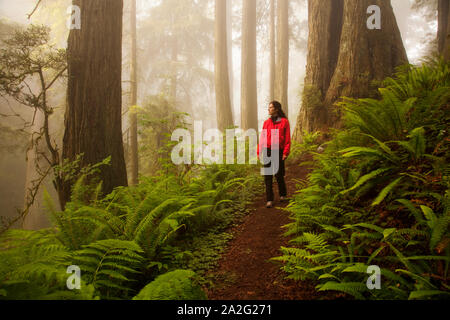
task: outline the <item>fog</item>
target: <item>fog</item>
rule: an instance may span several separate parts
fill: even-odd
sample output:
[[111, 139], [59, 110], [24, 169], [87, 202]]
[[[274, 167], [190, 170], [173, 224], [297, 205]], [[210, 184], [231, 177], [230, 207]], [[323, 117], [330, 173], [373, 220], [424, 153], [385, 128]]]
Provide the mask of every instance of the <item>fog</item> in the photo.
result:
[[[213, 74], [214, 70], [214, 58], [213, 29], [205, 25], [199, 36], [193, 35], [199, 42], [197, 52], [190, 54], [180, 53], [180, 85], [178, 94], [177, 107], [184, 112], [188, 100], [194, 113], [193, 118], [205, 121], [204, 129], [215, 127], [215, 106]], [[161, 68], [170, 56], [170, 52], [162, 52], [165, 38], [160, 38], [154, 29], [157, 23], [164, 23], [163, 11], [156, 17], [153, 10], [159, 7], [162, 1], [151, 1], [137, 0], [137, 16], [138, 32], [137, 36], [138, 58], [138, 105], [142, 105], [148, 96], [159, 94], [167, 85], [167, 79], [161, 73]], [[23, 205], [26, 174], [26, 153], [29, 130], [22, 136], [5, 132], [0, 136], [3, 140], [0, 158], [0, 196], [1, 216], [13, 217]], [[30, 0], [0, 1], [1, 39], [12, 33], [5, 28], [5, 24], [25, 25], [32, 24], [45, 24], [52, 28], [52, 41], [59, 47], [65, 47], [68, 33], [66, 22], [68, 18], [67, 9], [72, 2], [68, 0], [45, 0], [29, 20], [28, 16], [33, 10], [37, 1]], [[291, 5], [291, 26], [294, 30], [290, 45], [289, 86], [289, 118], [294, 129], [301, 102], [301, 94], [306, 65], [307, 15], [307, 0], [292, 0]], [[413, 0], [393, 0], [392, 3], [410, 63], [419, 63], [421, 58], [427, 54], [437, 29], [437, 21], [427, 19], [423, 13], [411, 8]], [[260, 16], [257, 39], [258, 58], [257, 64], [258, 114], [260, 126], [267, 117], [267, 109], [269, 86], [269, 57], [268, 34], [266, 26], [267, 14], [261, 11], [268, 6], [268, 0], [258, 0]], [[240, 31], [242, 2], [235, 0], [232, 3], [232, 91], [235, 124], [240, 125], [240, 78], [241, 60]], [[129, 80], [129, 42], [128, 1], [124, 0], [123, 66], [123, 107], [126, 114]], [[64, 86], [60, 85], [55, 93], [55, 105], [59, 105], [59, 115], [54, 126], [56, 136], [61, 136], [65, 91]], [[31, 115], [29, 110], [23, 108], [6, 97], [1, 97], [0, 102], [0, 113], [9, 115], [12, 108], [24, 118], [29, 119]], [[0, 128], [7, 126], [14, 129], [23, 128], [23, 122], [15, 117], [2, 117], [0, 119]], [[197, 1], [205, 4], [205, 21], [214, 19], [214, 1]], [[183, 21], [175, 21], [178, 30], [183, 29]], [[126, 120], [124, 120], [124, 132], [128, 127]], [[198, 61], [190, 61], [195, 57]], [[191, 30], [197, 30], [194, 25]], [[179, 0], [179, 4], [186, 0]]]

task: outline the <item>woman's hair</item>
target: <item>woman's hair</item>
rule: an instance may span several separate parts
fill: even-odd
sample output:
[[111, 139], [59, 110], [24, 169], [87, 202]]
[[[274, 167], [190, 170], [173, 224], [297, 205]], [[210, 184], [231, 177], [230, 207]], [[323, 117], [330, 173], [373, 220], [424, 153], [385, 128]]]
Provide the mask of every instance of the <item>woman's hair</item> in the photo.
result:
[[275, 106], [273, 107], [277, 110], [278, 116], [280, 116], [282, 118], [287, 118], [287, 117], [282, 109], [282, 106], [280, 102], [276, 101], [273, 101], [269, 103], [269, 107], [271, 105]]

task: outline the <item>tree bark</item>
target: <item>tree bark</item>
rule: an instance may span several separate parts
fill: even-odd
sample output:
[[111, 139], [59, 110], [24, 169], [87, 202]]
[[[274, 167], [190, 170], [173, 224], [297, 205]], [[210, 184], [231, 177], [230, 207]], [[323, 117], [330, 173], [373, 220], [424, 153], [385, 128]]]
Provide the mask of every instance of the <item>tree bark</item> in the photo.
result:
[[228, 61], [229, 78], [230, 98], [230, 106], [232, 114], [232, 119], [235, 120], [234, 107], [234, 82], [233, 59], [233, 52], [232, 33], [233, 29], [232, 28], [232, 1], [226, 1], [227, 5], [227, 39]]
[[[375, 97], [380, 81], [394, 73], [396, 67], [408, 62], [406, 53], [396, 21], [390, 0], [354, 0], [333, 1], [325, 7], [323, 1], [309, 0], [309, 19], [310, 33], [308, 43], [308, 61], [302, 105], [294, 132], [294, 140], [301, 142], [303, 132], [326, 131], [331, 127], [337, 128], [341, 127], [341, 113], [333, 106], [342, 95], [355, 98]], [[370, 5], [376, 5], [380, 7], [381, 17], [381, 29], [369, 29], [366, 22], [371, 15], [366, 12]]]
[[450, 60], [450, 25], [449, 21], [450, 17], [450, 4], [449, 0], [439, 0], [438, 3], [438, 49], [440, 54], [443, 55], [446, 60]]
[[289, 59], [289, 4], [288, 0], [278, 0], [277, 7], [277, 40], [276, 67], [277, 73], [276, 71], [275, 99], [280, 102], [287, 117], [289, 118], [288, 97], [288, 81]]
[[329, 117], [328, 110], [323, 104], [323, 100], [330, 84], [336, 65], [339, 53], [339, 41], [342, 29], [343, 0], [336, 0], [324, 2], [320, 0], [308, 0], [308, 16], [309, 32], [306, 74], [304, 82], [302, 105], [297, 118], [297, 123], [293, 135], [293, 140], [301, 142], [303, 131], [310, 132], [325, 130]]
[[228, 70], [227, 43], [226, 16], [226, 1], [222, 0], [215, 0], [215, 83], [216, 105], [217, 124], [219, 130], [223, 131], [228, 127], [233, 126], [233, 122], [231, 108], [230, 94]]
[[257, 97], [257, 92], [256, 59], [256, 0], [243, 0], [242, 33], [242, 38], [241, 81], [241, 128], [244, 130], [253, 129], [258, 130]]
[[[111, 165], [101, 167], [100, 177], [103, 182], [103, 193], [110, 193], [114, 187], [127, 185], [127, 178], [122, 137], [121, 108], [122, 26], [123, 0], [73, 0], [73, 5], [77, 5], [81, 10], [81, 30], [74, 29], [70, 31], [67, 50], [68, 56], [68, 89], [67, 98], [68, 102], [65, 119], [65, 131], [63, 141], [63, 159], [75, 160], [77, 155], [83, 154], [81, 165], [96, 164], [111, 155]], [[63, 192], [65, 201], [70, 200], [71, 184], [66, 184]]]
[[[130, 79], [131, 85], [130, 106], [132, 107], [137, 105], [137, 56], [136, 43], [137, 39], [136, 28], [136, 0], [131, 0], [131, 11], [130, 16], [131, 20], [131, 58]], [[137, 114], [134, 112], [130, 112], [130, 157], [131, 185], [138, 185], [138, 173], [139, 169], [138, 158], [138, 146], [137, 123]]]
[[276, 53], [275, 51], [276, 47], [275, 18], [275, 0], [270, 0], [270, 73], [269, 78], [270, 76], [269, 91], [269, 100], [272, 101], [275, 99], [275, 76], [276, 66], [275, 62], [276, 57]]
[[[395, 68], [408, 62], [406, 53], [390, 0], [362, 0], [356, 1], [344, 0], [344, 15], [338, 62], [325, 98], [325, 106], [332, 109], [335, 102], [342, 96], [357, 98], [377, 96], [378, 82], [391, 75], [395, 72]], [[372, 5], [378, 5], [381, 10], [381, 29], [368, 30], [367, 23], [368, 16], [367, 8]], [[329, 123], [331, 127], [340, 127], [340, 113], [336, 112]]]

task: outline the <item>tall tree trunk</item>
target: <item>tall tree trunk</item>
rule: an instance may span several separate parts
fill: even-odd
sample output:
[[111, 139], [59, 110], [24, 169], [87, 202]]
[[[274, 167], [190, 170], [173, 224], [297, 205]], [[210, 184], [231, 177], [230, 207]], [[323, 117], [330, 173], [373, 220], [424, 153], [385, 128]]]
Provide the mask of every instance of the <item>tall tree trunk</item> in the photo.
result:
[[172, 39], [171, 58], [172, 68], [171, 73], [170, 88], [169, 99], [174, 107], [176, 107], [177, 93], [177, 88], [178, 82], [177, 84], [178, 78], [177, 80], [178, 74], [177, 68], [178, 56], [178, 42], [177, 37], [173, 34]]
[[[137, 39], [136, 28], [136, 0], [131, 0], [131, 42], [131, 60], [130, 77], [131, 87], [130, 106], [132, 107], [137, 105], [137, 56], [136, 43]], [[131, 175], [131, 185], [138, 185], [138, 146], [137, 123], [137, 116], [135, 112], [130, 112], [130, 153]]]
[[275, 97], [282, 105], [284, 111], [287, 117], [289, 117], [288, 98], [288, 82], [289, 60], [289, 4], [288, 0], [278, 0], [277, 7], [277, 38], [276, 69], [277, 70], [276, 74]]
[[228, 127], [234, 126], [231, 109], [230, 94], [228, 68], [227, 45], [226, 14], [226, 1], [222, 0], [215, 0], [215, 84], [216, 104], [217, 124], [219, 130], [223, 131]]
[[[121, 107], [122, 28], [123, 0], [73, 0], [73, 5], [77, 5], [81, 10], [81, 30], [74, 29], [70, 31], [67, 50], [68, 56], [68, 89], [67, 98], [68, 102], [65, 119], [65, 131], [63, 141], [63, 159], [75, 160], [77, 155], [83, 154], [81, 166], [98, 163], [111, 155], [111, 165], [101, 167], [100, 177], [103, 182], [103, 193], [110, 193], [115, 186], [127, 186], [127, 178], [122, 137]], [[70, 197], [70, 185], [66, 184], [64, 188], [64, 200], [68, 201]]]
[[235, 120], [234, 107], [234, 95], [233, 90], [234, 86], [234, 82], [233, 59], [233, 52], [232, 33], [233, 29], [232, 28], [232, 1], [226, 1], [227, 7], [227, 38], [228, 60], [229, 79], [230, 97], [230, 106], [232, 114], [232, 119]]
[[43, 154], [47, 157], [49, 157], [49, 152], [42, 137], [37, 139], [33, 136], [38, 135], [44, 125], [44, 114], [39, 110], [36, 115], [32, 129], [33, 133], [31, 139], [31, 145], [27, 152], [26, 158], [27, 162], [26, 172], [25, 187], [24, 210], [26, 213], [22, 222], [23, 229], [30, 230], [37, 230], [50, 227], [51, 225], [47, 215], [43, 212], [41, 200], [42, 201], [44, 185], [47, 189], [49, 187], [48, 182], [49, 178], [43, 178], [43, 172], [46, 172], [49, 167], [49, 163], [44, 160]]
[[269, 90], [269, 100], [271, 101], [275, 99], [275, 76], [276, 66], [275, 62], [276, 56], [275, 50], [276, 42], [275, 36], [276, 38], [275, 27], [275, 5], [276, 1], [274, 0], [270, 0], [270, 72], [269, 79], [270, 77]]
[[450, 25], [449, 21], [450, 17], [450, 4], [449, 0], [439, 0], [438, 3], [438, 47], [439, 53], [443, 55], [446, 60], [450, 60]]
[[253, 129], [258, 130], [257, 97], [257, 83], [256, 68], [256, 0], [243, 0], [242, 31], [242, 42], [241, 77], [241, 128], [244, 130]]
[[342, 28], [343, 0], [336, 0], [324, 2], [320, 0], [308, 0], [308, 17], [309, 29], [307, 63], [306, 72], [301, 109], [297, 118], [297, 123], [293, 135], [293, 139], [301, 143], [303, 131], [312, 132], [322, 130], [327, 127], [328, 117], [328, 109], [324, 106], [323, 101], [335, 69], [339, 53], [339, 42]]
[[[344, 17], [338, 62], [325, 99], [325, 104], [330, 107], [342, 96], [358, 98], [372, 96], [376, 91], [377, 87], [372, 85], [373, 81], [380, 81], [394, 73], [396, 67], [408, 62], [406, 53], [390, 0], [362, 0], [356, 1], [344, 0]], [[374, 4], [379, 6], [381, 10], [381, 29], [368, 29], [367, 24], [368, 15], [367, 8]], [[336, 115], [330, 125], [339, 125], [340, 116]]]
[[[330, 127], [340, 128], [341, 124], [341, 115], [333, 105], [342, 96], [357, 98], [376, 96], [377, 92], [377, 83], [386, 77], [392, 75], [396, 67], [408, 62], [406, 53], [396, 21], [390, 0], [343, 0], [343, 10], [339, 9], [341, 5], [338, 1], [333, 1], [334, 8], [320, 8], [322, 1], [310, 0], [310, 37], [309, 41], [307, 74], [303, 102], [294, 136], [295, 140], [301, 141], [302, 130], [309, 132], [320, 130], [325, 131]], [[367, 21], [370, 16], [366, 11], [370, 5], [376, 5], [380, 7], [381, 17], [381, 29], [368, 29]], [[338, 58], [336, 63], [336, 39], [339, 39], [339, 49]], [[342, 20], [336, 16], [338, 11], [343, 13]], [[341, 32], [340, 38], [336, 37], [337, 32]], [[323, 19], [324, 23], [319, 22]]]

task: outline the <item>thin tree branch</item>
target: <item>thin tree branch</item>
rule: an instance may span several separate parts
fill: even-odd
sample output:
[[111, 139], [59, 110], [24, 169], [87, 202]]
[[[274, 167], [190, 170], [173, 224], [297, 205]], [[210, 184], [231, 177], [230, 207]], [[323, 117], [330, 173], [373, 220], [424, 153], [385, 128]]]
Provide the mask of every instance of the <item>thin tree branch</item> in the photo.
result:
[[32, 18], [31, 17], [35, 12], [40, 4], [42, 0], [38, 0], [38, 1], [32, 12], [29, 14], [28, 15], [28, 19]]

